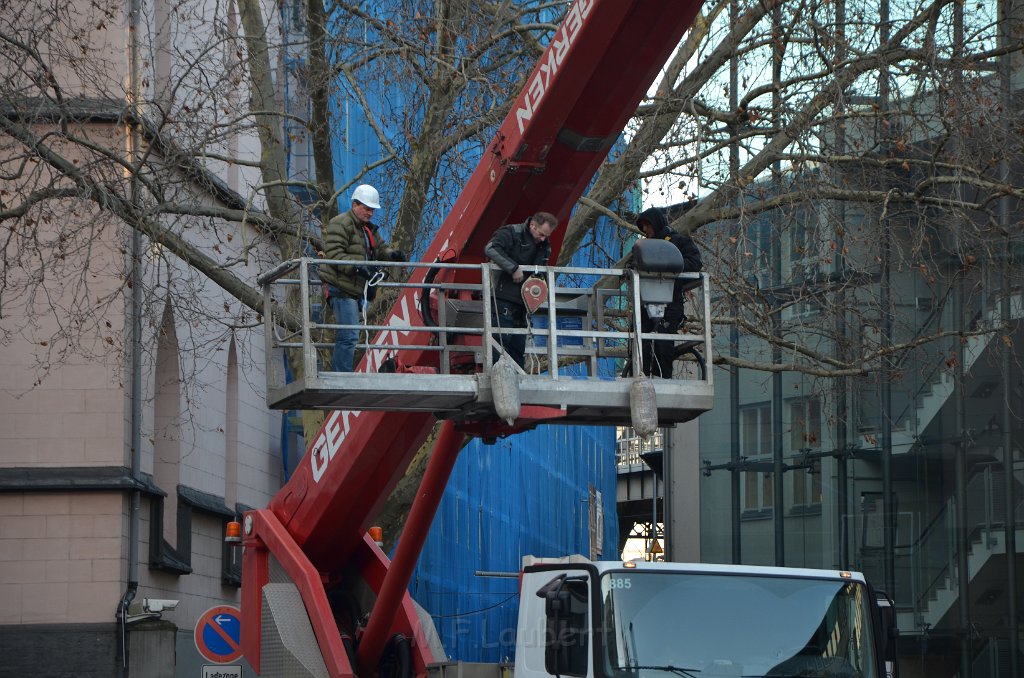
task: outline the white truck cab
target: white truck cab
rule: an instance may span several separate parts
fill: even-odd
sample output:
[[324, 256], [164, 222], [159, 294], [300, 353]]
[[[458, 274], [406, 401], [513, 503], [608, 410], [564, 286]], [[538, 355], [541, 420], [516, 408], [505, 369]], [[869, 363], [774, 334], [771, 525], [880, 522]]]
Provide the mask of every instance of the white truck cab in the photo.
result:
[[522, 573], [515, 678], [539, 678], [553, 675], [592, 678], [643, 678], [794, 677], [885, 678], [895, 671], [895, 627], [888, 598], [879, 598], [860, 573], [814, 569], [642, 562], [634, 561], [594, 562], [577, 556], [548, 560], [526, 559]]

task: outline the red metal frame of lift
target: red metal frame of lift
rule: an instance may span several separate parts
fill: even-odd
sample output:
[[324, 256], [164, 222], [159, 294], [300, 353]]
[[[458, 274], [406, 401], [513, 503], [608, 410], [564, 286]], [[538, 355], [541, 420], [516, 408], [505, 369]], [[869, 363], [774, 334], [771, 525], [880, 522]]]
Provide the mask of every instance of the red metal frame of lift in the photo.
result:
[[[688, 28], [702, 3], [694, 0], [576, 0], [423, 258], [428, 262], [448, 253], [445, 259], [478, 264], [490, 235], [504, 223], [521, 222], [537, 211], [553, 211], [563, 224], [643, 95]], [[386, 558], [366, 556], [366, 529], [437, 422], [432, 414], [416, 412], [331, 412], [300, 465], [266, 510], [252, 512], [254, 531], [244, 539], [242, 644], [247, 659], [259, 671], [261, 588], [268, 580], [268, 550], [297, 582], [332, 677], [351, 673], [322, 584], [358, 560], [364, 577], [377, 592], [384, 581], [377, 569], [387, 569]], [[408, 593], [403, 593], [399, 610], [375, 609], [371, 616], [395, 617], [391, 628], [403, 627], [410, 637], [422, 636]], [[419, 305], [419, 289], [407, 288], [399, 297], [384, 324], [408, 324]], [[425, 345], [432, 339], [427, 333], [391, 331], [376, 336], [375, 344]], [[402, 360], [409, 365], [428, 364], [437, 357], [428, 351], [402, 351]], [[383, 349], [367, 353], [358, 370], [371, 371], [393, 352]], [[553, 252], [558, 253], [566, 229], [562, 226], [551, 237]], [[473, 433], [484, 435], [505, 430], [496, 420], [493, 430], [477, 423]], [[408, 518], [429, 525], [436, 504], [428, 514]], [[426, 273], [421, 268], [409, 282], [423, 282]], [[460, 272], [451, 276], [456, 281], [467, 274]]]

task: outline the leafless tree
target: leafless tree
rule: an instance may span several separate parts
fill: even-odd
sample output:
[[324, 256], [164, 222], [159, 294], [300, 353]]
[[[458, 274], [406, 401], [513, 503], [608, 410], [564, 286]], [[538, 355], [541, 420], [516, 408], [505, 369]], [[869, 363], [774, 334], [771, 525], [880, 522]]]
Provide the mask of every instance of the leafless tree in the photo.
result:
[[[375, 172], [395, 193], [381, 216], [394, 245], [417, 250], [449, 208], [567, 4], [563, 1], [404, 3], [284, 3], [297, 25], [287, 25], [275, 5], [246, 0], [216, 4], [212, 18], [199, 2], [181, 2], [150, 15], [134, 3], [127, 19], [120, 1], [96, 0], [81, 10], [52, 3], [0, 6], [0, 220], [4, 241], [0, 289], [0, 343], [24, 340], [47, 346], [40, 372], [67, 352], [116, 351], [124, 334], [108, 331], [106, 314], [140, 265], [148, 291], [157, 294], [171, 270], [183, 286], [209, 280], [238, 301], [220, 315], [185, 293], [176, 297], [188, 319], [236, 331], [251, 325], [261, 308], [252, 273], [317, 244], [317, 227], [341, 206], [351, 187]], [[654, 203], [699, 198], [695, 207], [674, 217], [674, 227], [697, 237], [723, 302], [715, 305], [718, 328], [736, 327], [760, 342], [746, 357], [719, 355], [726, 365], [833, 378], [899, 371], [902, 353], [949, 337], [999, 330], [980, 321], [926, 326], [880, 289], [914, 289], [940, 309], [957, 293], [981, 308], [997, 290], [988, 262], [1004, 261], [1017, 242], [1021, 119], [1006, 75], [1019, 60], [1021, 43], [1016, 18], [947, 1], [893, 4], [884, 18], [873, 3], [824, 3], [817, 0], [708, 2], [650, 98], [638, 108], [624, 144], [607, 161], [572, 218], [561, 260], [588, 246], [599, 264], [621, 253], [592, 235], [598, 215], [611, 215], [629, 236], [620, 196], [640, 184]], [[293, 54], [310, 107], [290, 108], [282, 85]], [[288, 168], [288, 146], [299, 140], [310, 148], [313, 170], [300, 176]], [[365, 118], [373, 138], [354, 139], [338, 111]], [[355, 171], [337, 172], [330, 140], [353, 153]], [[128, 233], [141, 232], [151, 257], [132, 259]], [[118, 255], [116, 268], [94, 252], [102, 241]], [[124, 45], [123, 23], [131, 26], [138, 40]], [[91, 282], [93, 274], [107, 277], [102, 292]]]
[[[251, 202], [239, 194], [244, 176], [254, 177], [260, 158], [252, 143], [256, 128], [247, 109], [245, 77], [236, 15], [226, 11], [205, 18], [196, 7], [182, 2], [167, 16], [148, 15], [139, 7], [125, 18], [122, 3], [94, 2], [80, 9], [60, 4], [5, 5], [0, 13], [0, 107], [1, 222], [5, 233], [0, 281], [0, 342], [27, 341], [47, 349], [39, 352], [40, 376], [69, 353], [122, 351], [125, 333], [110, 330], [123, 323], [123, 292], [134, 284], [144, 285], [146, 300], [171, 298], [185, 324], [211, 323], [229, 332], [252, 326], [261, 303], [250, 277], [272, 256], [266, 245], [293, 227], [269, 211], [263, 195]], [[219, 303], [212, 307], [196, 276], [212, 283], [241, 303], [228, 308]], [[164, 306], [153, 302], [148, 325], [159, 326]], [[130, 233], [140, 233], [145, 243], [133, 254]], [[174, 286], [178, 294], [163, 294]]]
[[[952, 2], [893, 5], [886, 18], [870, 3], [836, 4], [812, 2], [725, 2], [707, 6], [667, 70], [654, 96], [637, 111], [629, 144], [605, 166], [571, 223], [564, 261], [625, 189], [639, 180], [655, 205], [693, 198], [695, 207], [675, 214], [674, 227], [698, 238], [718, 290], [736, 303], [717, 305], [719, 327], [738, 326], [745, 336], [761, 338], [760, 360], [719, 356], [721, 363], [771, 371], [799, 371], [818, 377], [861, 377], [913, 350], [955, 335], [1000, 331], [993, 324], [937, 322], [923, 329], [917, 312], [905, 312], [895, 288], [915, 288], [934, 310], [948, 303], [953, 290], [969, 290], [968, 307], [998, 292], [998, 276], [981, 274], [1007, 257], [1007, 243], [1019, 239], [1020, 176], [1011, 170], [1020, 160], [1020, 123], [1010, 85], [1000, 79], [1000, 68], [1013, 69], [1022, 48], [1017, 17], [998, 18], [994, 5], [978, 5], [973, 13]], [[882, 299], [882, 277], [893, 293]], [[858, 327], [856, 343], [847, 334], [850, 326]]]

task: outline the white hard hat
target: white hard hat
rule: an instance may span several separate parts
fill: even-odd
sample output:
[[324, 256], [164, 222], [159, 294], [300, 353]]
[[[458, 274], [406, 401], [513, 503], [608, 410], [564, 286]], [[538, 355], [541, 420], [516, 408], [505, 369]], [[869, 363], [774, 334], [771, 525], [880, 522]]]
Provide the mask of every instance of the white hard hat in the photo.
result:
[[375, 209], [380, 208], [378, 191], [373, 186], [366, 184], [362, 184], [355, 189], [352, 195], [352, 200], [357, 201], [368, 207]]

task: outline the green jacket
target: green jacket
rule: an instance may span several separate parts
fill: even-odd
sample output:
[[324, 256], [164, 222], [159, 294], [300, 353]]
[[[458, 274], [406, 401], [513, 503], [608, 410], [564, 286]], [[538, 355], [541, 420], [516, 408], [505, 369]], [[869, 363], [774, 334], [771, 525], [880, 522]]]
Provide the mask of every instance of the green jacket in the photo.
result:
[[[326, 258], [341, 260], [372, 260], [376, 258], [373, 250], [369, 248], [364, 229], [351, 210], [331, 219], [327, 226], [324, 242]], [[353, 265], [323, 265], [320, 269], [321, 280], [338, 288], [348, 297], [362, 298], [365, 279], [357, 275]], [[377, 239], [377, 227], [371, 223], [367, 225], [373, 235], [373, 240]]]

